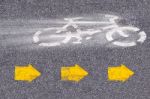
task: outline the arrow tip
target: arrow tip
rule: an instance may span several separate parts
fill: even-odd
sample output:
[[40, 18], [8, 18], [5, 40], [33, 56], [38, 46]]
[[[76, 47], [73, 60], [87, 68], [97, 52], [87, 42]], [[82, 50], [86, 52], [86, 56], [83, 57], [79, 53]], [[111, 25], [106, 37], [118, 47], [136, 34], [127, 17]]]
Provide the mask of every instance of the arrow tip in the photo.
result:
[[130, 69], [125, 66], [127, 65], [122, 64], [121, 63], [121, 67], [125, 72], [126, 70], [126, 73], [130, 76], [131, 76], [135, 73]]
[[41, 73], [30, 64], [28, 65], [31, 71], [32, 75], [30, 76], [33, 78], [29, 79], [29, 82], [31, 82], [35, 79], [41, 75]]
[[84, 70], [84, 69], [79, 66], [81, 65], [75, 64], [75, 68], [76, 68], [80, 71], [77, 73], [81, 73], [83, 76], [87, 76], [88, 74], [88, 72]]
[[121, 64], [121, 69], [124, 74], [125, 76], [126, 74], [126, 79], [122, 80], [123, 82], [127, 81], [130, 77], [134, 75], [134, 72], [125, 65], [123, 64]]

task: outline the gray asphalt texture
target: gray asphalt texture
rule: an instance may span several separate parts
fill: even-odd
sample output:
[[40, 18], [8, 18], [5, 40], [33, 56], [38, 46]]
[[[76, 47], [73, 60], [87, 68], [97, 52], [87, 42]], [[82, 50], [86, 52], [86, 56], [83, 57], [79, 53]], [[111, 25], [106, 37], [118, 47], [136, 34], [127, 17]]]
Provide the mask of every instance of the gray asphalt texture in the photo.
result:
[[[105, 2], [101, 0], [94, 0], [90, 1], [88, 0], [82, 1], [84, 0], [71, 1], [67, 0], [50, 1], [47, 4], [45, 0], [42, 4], [41, 1], [35, 1], [40, 3], [42, 7], [38, 7], [33, 9], [33, 13], [29, 12], [30, 4], [35, 0], [30, 1], [25, 3], [29, 4], [25, 11], [23, 13], [23, 8], [18, 7], [19, 10], [13, 10], [16, 3], [13, 2], [7, 3], [11, 0], [2, 0], [0, 7], [5, 9], [0, 10], [1, 14], [0, 27], [0, 80], [0, 99], [150, 99], [150, 35], [150, 13], [150, 0], [106, 0]], [[45, 48], [38, 48], [36, 44], [33, 44], [32, 39], [32, 35], [38, 30], [44, 28], [50, 27], [47, 21], [39, 21], [39, 17], [43, 18], [48, 19], [47, 10], [42, 13], [41, 9], [45, 9], [45, 5], [49, 4], [53, 5], [51, 9], [53, 12], [50, 13], [51, 17], [49, 19], [63, 15], [60, 17], [67, 15], [80, 15], [80, 14], [108, 12], [117, 13], [122, 16], [126, 18], [129, 22], [143, 30], [147, 33], [147, 40], [143, 44], [139, 44], [135, 47], [123, 48], [118, 48], [94, 45], [93, 46], [81, 45], [61, 47]], [[87, 71], [88, 71], [89, 75], [83, 79], [78, 83], [66, 81], [61, 81], [60, 76], [60, 68], [63, 66], [71, 66], [75, 64], [78, 64], [82, 67]], [[14, 71], [15, 65], [26, 65], [31, 63], [35, 68], [41, 72], [41, 76], [32, 82], [30, 83], [22, 81], [14, 81]], [[109, 81], [107, 79], [107, 70], [108, 66], [117, 66], [121, 64], [125, 64], [125, 65], [136, 73], [127, 81], [123, 83], [119, 82]], [[64, 7], [68, 7], [68, 10], [64, 10], [64, 13], [61, 9]], [[34, 11], [39, 10], [38, 16]], [[21, 0], [22, 7], [25, 1]], [[58, 3], [59, 7], [54, 6], [53, 4], [57, 4]], [[67, 5], [72, 5], [72, 8], [71, 8]], [[41, 24], [35, 25], [36, 22]]]

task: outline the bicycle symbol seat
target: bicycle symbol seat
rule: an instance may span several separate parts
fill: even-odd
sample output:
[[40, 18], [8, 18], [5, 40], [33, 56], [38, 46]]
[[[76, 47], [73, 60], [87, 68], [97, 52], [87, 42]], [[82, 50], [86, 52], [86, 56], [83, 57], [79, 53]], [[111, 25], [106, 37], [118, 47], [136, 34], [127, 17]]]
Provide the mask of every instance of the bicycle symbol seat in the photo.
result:
[[[39, 46], [45, 46], [49, 47], [56, 46], [61, 46], [62, 44], [66, 44], [70, 42], [73, 37], [74, 39], [75, 37], [76, 41], [73, 41], [72, 44], [82, 44], [82, 40], [84, 39], [86, 40], [90, 40], [94, 34], [99, 34], [103, 32], [104, 31], [106, 31], [106, 33], [105, 37], [107, 41], [112, 42], [113, 45], [125, 47], [135, 46], [138, 42], [141, 43], [143, 43], [146, 39], [146, 34], [144, 31], [140, 31], [140, 29], [136, 27], [130, 26], [119, 26], [116, 22], [119, 18], [119, 17], [112, 15], [105, 15], [106, 18], [110, 18], [109, 19], [108, 21], [82, 21], [83, 17], [68, 18], [64, 18], [65, 21], [67, 21], [67, 24], [66, 24], [61, 27], [57, 27], [45, 28], [45, 29], [41, 31], [37, 31], [33, 36], [33, 39], [34, 43], [38, 43]], [[117, 41], [114, 37], [114, 35], [118, 35], [124, 38], [129, 38], [131, 34], [133, 32], [137, 34], [138, 38], [136, 41]], [[58, 40], [59, 41], [47, 42], [40, 42], [40, 35], [46, 32], [48, 32], [51, 34], [47, 37], [49, 37], [49, 39], [54, 39], [54, 38]], [[107, 25], [103, 27], [101, 27], [97, 28], [99, 29], [90, 28], [83, 30], [79, 27], [79, 24], [86, 25], [90, 24], [94, 26], [96, 24], [103, 25]], [[69, 27], [72, 27], [74, 31], [70, 30], [69, 31]], [[82, 37], [83, 35], [87, 35], [87, 37], [85, 38]], [[130, 31], [130, 34], [124, 31]], [[64, 39], [59, 39], [62, 38]], [[52, 34], [53, 33], [55, 34]]]

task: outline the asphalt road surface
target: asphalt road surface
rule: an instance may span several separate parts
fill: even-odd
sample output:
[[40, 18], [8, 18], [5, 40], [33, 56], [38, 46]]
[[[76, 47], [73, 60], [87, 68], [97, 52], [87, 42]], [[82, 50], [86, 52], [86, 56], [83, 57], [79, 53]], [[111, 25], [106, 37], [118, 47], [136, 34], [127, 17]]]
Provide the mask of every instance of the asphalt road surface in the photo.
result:
[[[88, 45], [72, 45], [60, 47], [38, 47], [38, 45], [33, 43], [32, 38], [33, 34], [38, 30], [49, 27], [53, 26], [49, 20], [45, 20], [29, 19], [31, 20], [23, 19], [18, 19], [10, 20], [6, 19], [0, 20], [0, 83], [0, 99], [150, 99], [150, 51], [150, 21], [150, 17], [149, 13], [146, 13], [145, 9], [149, 10], [147, 7], [142, 9], [137, 9], [140, 11], [135, 10], [135, 14], [130, 13], [124, 13], [124, 15], [128, 16], [132, 15], [136, 17], [133, 24], [146, 32], [147, 36], [146, 41], [142, 44], [138, 44], [137, 46], [125, 48], [105, 46], [106, 42], [104, 45], [98, 45], [94, 44], [89, 46]], [[83, 79], [78, 83], [67, 81], [61, 81], [60, 74], [60, 70], [62, 66], [71, 66], [75, 64], [78, 64], [90, 74]], [[31, 82], [17, 81], [14, 80], [14, 70], [16, 65], [26, 65], [31, 63], [35, 68], [41, 72], [41, 76]], [[129, 68], [135, 72], [135, 74], [125, 82], [112, 81], [108, 81], [107, 72], [108, 66], [117, 66], [121, 64], [125, 64]], [[118, 15], [122, 13], [123, 12], [119, 12]], [[131, 17], [126, 17], [130, 19]]]

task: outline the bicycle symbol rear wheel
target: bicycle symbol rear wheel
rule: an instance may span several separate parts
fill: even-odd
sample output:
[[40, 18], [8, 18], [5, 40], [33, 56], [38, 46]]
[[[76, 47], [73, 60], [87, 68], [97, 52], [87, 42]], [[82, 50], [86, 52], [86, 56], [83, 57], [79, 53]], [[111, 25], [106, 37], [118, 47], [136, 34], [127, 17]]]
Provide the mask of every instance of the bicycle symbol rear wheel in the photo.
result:
[[[57, 31], [59, 30], [63, 30], [62, 29], [61, 27], [54, 27], [52, 28], [47, 28], [42, 31], [37, 31], [33, 36], [33, 42], [39, 45], [40, 46], [50, 47], [55, 46], [60, 46], [62, 41], [66, 38], [66, 37], [65, 33], [64, 36], [62, 33], [62, 35], [58, 33], [57, 35]], [[40, 37], [40, 35], [45, 33], [48, 32], [50, 33], [50, 35], [46, 35], [46, 38], [50, 40], [49, 42], [41, 42]]]

